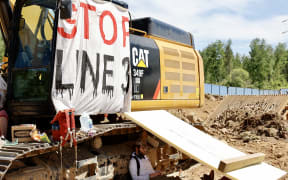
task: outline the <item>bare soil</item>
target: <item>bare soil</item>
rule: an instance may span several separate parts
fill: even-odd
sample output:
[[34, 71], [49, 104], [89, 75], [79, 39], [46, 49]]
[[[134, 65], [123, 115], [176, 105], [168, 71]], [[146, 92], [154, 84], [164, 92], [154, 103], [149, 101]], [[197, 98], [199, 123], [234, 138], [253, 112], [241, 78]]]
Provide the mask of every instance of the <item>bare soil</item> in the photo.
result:
[[[265, 162], [288, 172], [288, 121], [276, 113], [267, 111], [257, 107], [257, 104], [252, 104], [239, 108], [236, 107], [227, 109], [214, 118], [210, 118], [213, 112], [224, 98], [207, 95], [205, 97], [205, 104], [203, 107], [195, 109], [191, 109], [171, 110], [170, 112], [181, 118], [185, 121], [193, 125], [202, 125], [206, 132], [220, 140], [224, 141], [233, 147], [248, 154], [253, 153], [261, 152], [265, 154]], [[190, 180], [199, 180], [205, 174], [209, 174], [211, 170], [210, 168], [200, 164], [196, 165], [189, 168], [189, 169], [174, 175], [180, 175], [181, 179]], [[215, 179], [220, 179], [224, 175], [215, 171]], [[288, 180], [288, 175], [280, 179], [283, 180]]]

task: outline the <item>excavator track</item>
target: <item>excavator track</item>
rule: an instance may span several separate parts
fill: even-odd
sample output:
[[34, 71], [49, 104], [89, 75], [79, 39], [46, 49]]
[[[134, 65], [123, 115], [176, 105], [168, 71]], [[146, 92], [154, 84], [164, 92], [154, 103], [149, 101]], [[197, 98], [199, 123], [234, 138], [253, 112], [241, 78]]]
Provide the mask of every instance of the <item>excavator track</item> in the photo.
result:
[[[43, 154], [59, 150], [59, 143], [20, 143], [16, 145], [3, 145], [0, 149], [0, 180], [2, 180], [14, 161], [17, 160], [29, 157], [37, 156]], [[94, 127], [95, 133], [91, 134], [83, 133], [77, 133], [76, 140], [77, 138], [77, 143], [80, 143], [88, 140], [93, 138], [97, 136], [101, 136], [106, 135], [113, 133], [113, 131], [121, 130], [121, 131], [126, 129], [129, 133], [133, 132], [141, 130], [140, 129], [136, 124], [132, 123], [119, 123], [117, 124], [106, 124], [94, 125]], [[68, 147], [68, 144], [64, 145]], [[136, 131], [131, 131], [133, 129]]]

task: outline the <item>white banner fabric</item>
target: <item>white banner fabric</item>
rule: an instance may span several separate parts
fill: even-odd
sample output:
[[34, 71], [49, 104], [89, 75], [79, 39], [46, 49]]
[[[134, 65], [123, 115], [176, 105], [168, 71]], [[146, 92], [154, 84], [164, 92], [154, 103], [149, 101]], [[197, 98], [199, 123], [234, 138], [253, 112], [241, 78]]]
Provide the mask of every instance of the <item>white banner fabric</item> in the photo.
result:
[[74, 0], [72, 6], [73, 11], [71, 19], [65, 20], [59, 18], [57, 33], [56, 49], [52, 93], [52, 100], [57, 112], [66, 109], [75, 108], [75, 114], [80, 115], [84, 112], [91, 114], [113, 113], [130, 111], [131, 107], [130, 101], [131, 97], [130, 69], [129, 24], [129, 15], [127, 10], [109, 2], [102, 1], [82, 0]]

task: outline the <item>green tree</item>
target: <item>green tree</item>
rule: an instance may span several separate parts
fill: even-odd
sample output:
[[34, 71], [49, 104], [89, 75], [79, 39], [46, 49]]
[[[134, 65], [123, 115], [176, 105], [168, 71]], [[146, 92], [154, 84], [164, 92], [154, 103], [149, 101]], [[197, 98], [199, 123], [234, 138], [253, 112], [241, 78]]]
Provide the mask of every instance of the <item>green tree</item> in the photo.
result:
[[261, 40], [257, 38], [250, 43], [250, 50], [249, 55], [250, 53], [250, 58], [245, 58], [245, 64], [244, 68], [249, 72], [252, 82], [257, 88], [266, 88], [266, 84], [268, 86], [272, 79], [274, 62], [274, 56], [272, 47], [269, 45], [267, 45], [264, 39]]
[[233, 52], [231, 47], [232, 43], [231, 39], [229, 39], [227, 43], [226, 45], [225, 43], [225, 51], [224, 62], [225, 72], [225, 76], [228, 76], [231, 72], [233, 68], [233, 64], [234, 58]]
[[[287, 56], [286, 57], [286, 61], [285, 65], [283, 69], [283, 72], [282, 72], [285, 78], [286, 82], [288, 82], [288, 50], [286, 50]], [[288, 86], [284, 87], [287, 88], [287, 87]]]
[[288, 57], [287, 59], [288, 53], [286, 49], [286, 44], [283, 43], [279, 43], [276, 47], [274, 52], [275, 62], [273, 68], [272, 85], [275, 88], [281, 88], [281, 87], [286, 85], [287, 84], [287, 80], [286, 80], [288, 73], [287, 75], [286, 68]]
[[224, 44], [219, 40], [216, 41], [216, 42], [209, 44], [207, 48], [204, 49], [201, 53], [202, 59], [203, 57], [204, 65], [205, 81], [208, 83], [214, 83], [218, 84], [223, 80], [225, 76], [224, 63], [225, 54], [224, 49]]
[[233, 61], [233, 69], [240, 68], [242, 68], [242, 58], [239, 53], [236, 53], [236, 54]]
[[273, 49], [271, 45], [267, 44], [264, 39], [255, 38], [251, 41], [249, 55], [241, 55], [237, 52], [234, 56], [231, 46], [233, 41], [228, 40], [226, 44], [218, 40], [208, 45], [201, 53], [204, 64], [205, 80], [207, 83], [224, 84], [230, 86], [247, 87], [265, 89], [271, 89], [288, 88], [288, 50], [285, 43], [280, 43]]
[[228, 78], [228, 80], [225, 85], [227, 86], [238, 87], [247, 87], [249, 85], [250, 81], [249, 77], [249, 73], [245, 70], [241, 68], [236, 68], [238, 69], [233, 69], [230, 74]]
[[249, 73], [250, 67], [249, 68], [250, 63], [250, 57], [246, 55], [242, 55], [244, 56], [241, 56], [242, 65], [243, 69], [248, 71]]

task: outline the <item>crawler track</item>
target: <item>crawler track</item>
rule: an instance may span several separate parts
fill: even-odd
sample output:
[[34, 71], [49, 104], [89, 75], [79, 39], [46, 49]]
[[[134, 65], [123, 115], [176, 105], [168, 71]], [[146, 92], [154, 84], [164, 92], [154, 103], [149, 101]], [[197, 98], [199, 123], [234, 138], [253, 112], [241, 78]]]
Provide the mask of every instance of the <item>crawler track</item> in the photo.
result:
[[[59, 143], [50, 144], [48, 143], [19, 143], [19, 144], [11, 146], [5, 145], [0, 148], [0, 180], [2, 180], [10, 167], [15, 160], [30, 157], [36, 156], [47, 153], [51, 152], [56, 151], [59, 149]], [[114, 131], [122, 131], [120, 132], [114, 132], [115, 133], [119, 134], [120, 133], [132, 133], [136, 131], [140, 131], [134, 123], [119, 123], [117, 124], [108, 124], [94, 125], [95, 130], [96, 130], [95, 134], [91, 135], [81, 133], [77, 133], [77, 137], [76, 138], [78, 143], [84, 142], [97, 136], [107, 135], [109, 134], [113, 134], [113, 132]]]

